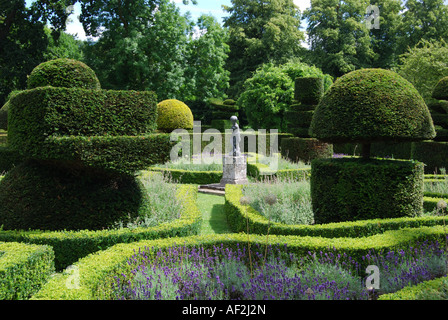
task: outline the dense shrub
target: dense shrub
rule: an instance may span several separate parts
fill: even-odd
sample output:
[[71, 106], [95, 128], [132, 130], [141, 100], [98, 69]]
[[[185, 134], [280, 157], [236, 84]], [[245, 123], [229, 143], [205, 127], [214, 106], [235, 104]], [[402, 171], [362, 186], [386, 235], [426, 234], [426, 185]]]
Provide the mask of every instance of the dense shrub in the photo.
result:
[[448, 142], [424, 141], [422, 142], [417, 142], [413, 143], [412, 152], [412, 159], [414, 159], [424, 163], [425, 165], [425, 172], [429, 174], [440, 173], [442, 169], [448, 169]]
[[27, 161], [9, 171], [0, 184], [0, 222], [5, 230], [26, 230], [30, 229], [51, 230], [80, 230], [84, 229], [97, 230], [113, 226], [116, 222], [121, 220], [125, 222], [144, 214], [148, 207], [148, 196], [140, 182], [133, 177], [126, 175], [110, 177], [94, 174], [88, 170], [64, 168], [50, 164], [41, 163], [34, 161]]
[[440, 79], [433, 91], [432, 97], [439, 100], [448, 100], [448, 77], [443, 77], [445, 78]]
[[58, 59], [45, 62], [39, 65], [33, 70], [28, 78], [28, 89], [39, 87], [51, 86], [56, 87], [76, 88], [95, 89], [100, 89], [100, 83], [94, 71], [90, 67], [79, 61], [65, 58], [63, 59]]
[[0, 176], [1, 174], [6, 172], [13, 168], [15, 166], [19, 164], [23, 161], [23, 159], [18, 152], [7, 147], [1, 146], [0, 147]]
[[333, 155], [333, 145], [322, 142], [316, 139], [298, 138], [290, 138], [288, 139], [282, 139], [281, 144], [281, 152], [282, 156], [289, 159], [294, 162], [303, 161], [309, 163], [313, 160], [319, 158], [331, 158]]
[[423, 164], [415, 161], [389, 160], [374, 159], [361, 161], [351, 158], [342, 158], [340, 159], [317, 159], [312, 162], [311, 183], [311, 190], [316, 223], [324, 223], [382, 218], [413, 217], [420, 215], [423, 211], [423, 183], [424, 171]]
[[323, 78], [313, 77], [300, 77], [295, 79], [295, 92], [294, 99], [299, 102], [308, 105], [317, 105], [320, 101], [324, 93], [324, 83]]
[[184, 103], [178, 100], [172, 99], [168, 99], [170, 100], [165, 100], [159, 103], [157, 107], [158, 113], [157, 126], [159, 130], [166, 132], [170, 132], [177, 129], [193, 129], [194, 120], [193, 115], [189, 107]]

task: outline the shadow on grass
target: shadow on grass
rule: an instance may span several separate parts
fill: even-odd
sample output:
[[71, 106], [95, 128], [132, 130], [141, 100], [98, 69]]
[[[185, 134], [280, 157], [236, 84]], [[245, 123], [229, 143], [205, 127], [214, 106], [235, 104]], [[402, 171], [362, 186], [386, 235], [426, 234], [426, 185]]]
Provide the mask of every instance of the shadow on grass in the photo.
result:
[[224, 204], [215, 204], [212, 208], [209, 221], [210, 226], [214, 233], [219, 234], [226, 233], [230, 233], [232, 232], [227, 223], [224, 206]]
[[225, 207], [224, 202], [225, 203], [224, 197], [215, 195], [204, 194], [199, 193], [198, 196], [198, 206], [201, 211], [203, 215], [203, 224], [201, 234], [211, 234], [230, 233], [232, 232], [230, 228], [227, 223], [224, 207]]

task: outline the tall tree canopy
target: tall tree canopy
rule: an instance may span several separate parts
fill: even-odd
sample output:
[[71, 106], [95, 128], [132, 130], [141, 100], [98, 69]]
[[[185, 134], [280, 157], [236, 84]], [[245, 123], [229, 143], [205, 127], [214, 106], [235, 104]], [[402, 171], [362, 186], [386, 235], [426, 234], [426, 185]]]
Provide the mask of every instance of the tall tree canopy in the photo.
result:
[[237, 95], [242, 84], [256, 69], [265, 63], [282, 63], [293, 57], [300, 55], [303, 49], [300, 42], [304, 39], [304, 33], [300, 30], [301, 16], [299, 8], [294, 4], [293, 0], [273, 0], [269, 1], [257, 0], [232, 0], [232, 6], [222, 6], [229, 16], [224, 18], [224, 25], [229, 31], [229, 43], [230, 50], [227, 67], [231, 74], [230, 84], [234, 89], [230, 94]]

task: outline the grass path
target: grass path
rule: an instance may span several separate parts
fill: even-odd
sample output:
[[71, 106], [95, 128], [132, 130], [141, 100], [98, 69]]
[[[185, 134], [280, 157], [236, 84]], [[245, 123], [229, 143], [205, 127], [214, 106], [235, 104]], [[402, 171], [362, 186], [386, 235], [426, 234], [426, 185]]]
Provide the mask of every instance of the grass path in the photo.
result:
[[224, 208], [225, 199], [221, 196], [199, 193], [198, 192], [197, 203], [199, 208], [203, 215], [203, 223], [201, 231], [201, 235], [212, 234], [233, 233], [227, 223]]

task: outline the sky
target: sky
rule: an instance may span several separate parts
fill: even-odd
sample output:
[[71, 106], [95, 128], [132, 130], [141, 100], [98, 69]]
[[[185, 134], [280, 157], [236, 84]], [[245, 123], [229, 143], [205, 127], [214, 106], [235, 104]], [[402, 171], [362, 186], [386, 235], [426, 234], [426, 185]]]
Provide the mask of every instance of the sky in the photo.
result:
[[[218, 21], [222, 22], [222, 19], [228, 14], [222, 9], [222, 5], [231, 6], [231, 0], [197, 0], [197, 5], [190, 4], [188, 5], [183, 5], [182, 0], [172, 0], [180, 9], [182, 14], [189, 12], [194, 21], [202, 14], [209, 14], [215, 17]], [[73, 21], [67, 25], [67, 33], [77, 35], [77, 39], [78, 38], [85, 41], [86, 37], [82, 27], [77, 18], [80, 13], [80, 8], [79, 4], [75, 6], [75, 10], [74, 14], [69, 17]], [[300, 9], [302, 11], [309, 7], [310, 3], [310, 0], [294, 0], [294, 2]], [[31, 0], [27, 0], [28, 4]]]

